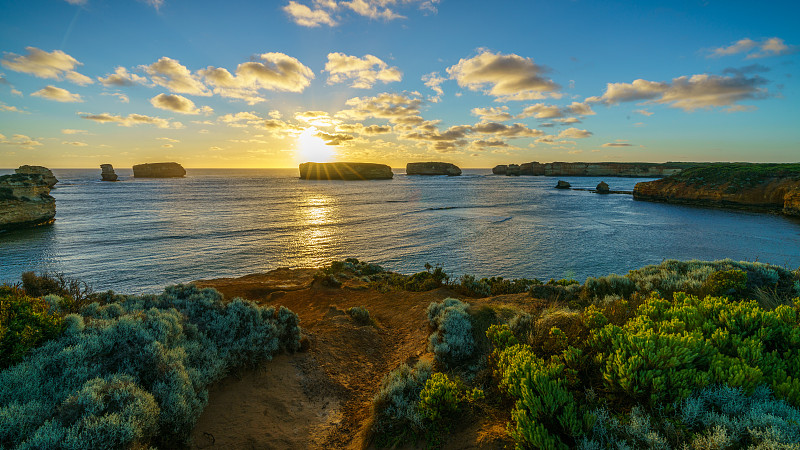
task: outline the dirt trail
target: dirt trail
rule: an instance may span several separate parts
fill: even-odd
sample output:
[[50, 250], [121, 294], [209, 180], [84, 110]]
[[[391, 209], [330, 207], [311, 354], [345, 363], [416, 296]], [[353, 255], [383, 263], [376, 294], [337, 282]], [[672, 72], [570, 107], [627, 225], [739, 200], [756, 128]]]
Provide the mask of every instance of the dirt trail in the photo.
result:
[[[348, 282], [341, 289], [323, 287], [313, 281], [314, 269], [279, 270], [233, 279], [199, 280], [196, 285], [216, 288], [228, 298], [241, 297], [266, 305], [283, 305], [299, 315], [304, 333], [308, 336], [307, 351], [289, 355], [281, 355], [257, 368], [233, 374], [211, 388], [209, 402], [192, 434], [192, 448], [260, 449], [283, 448], [365, 448], [370, 444], [364, 441], [370, 424], [372, 400], [384, 375], [403, 363], [412, 364], [425, 355], [428, 331], [426, 309], [430, 302], [439, 301], [455, 294], [445, 288], [419, 293], [402, 291], [378, 292], [358, 282]], [[466, 426], [460, 438], [451, 439], [450, 448], [490, 448], [497, 445], [478, 445], [482, 435], [502, 435], [495, 424]], [[375, 325], [357, 325], [345, 311], [352, 306], [365, 306], [375, 321]]]

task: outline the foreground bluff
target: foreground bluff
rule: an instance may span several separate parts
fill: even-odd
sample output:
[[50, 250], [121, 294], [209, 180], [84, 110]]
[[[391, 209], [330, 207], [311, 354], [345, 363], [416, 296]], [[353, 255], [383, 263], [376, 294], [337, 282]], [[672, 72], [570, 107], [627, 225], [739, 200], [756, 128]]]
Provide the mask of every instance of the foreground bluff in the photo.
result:
[[680, 173], [660, 180], [637, 183], [633, 191], [634, 199], [643, 200], [720, 207], [734, 207], [770, 211], [781, 211], [788, 215], [800, 215], [800, 164], [713, 163], [698, 167], [687, 169]]
[[51, 170], [45, 167], [41, 166], [22, 165], [14, 171], [18, 174], [40, 175], [43, 179], [46, 184], [52, 189], [59, 180], [55, 177]]
[[382, 179], [389, 179], [393, 178], [393, 173], [389, 165], [370, 163], [350, 163], [346, 162], [326, 163], [306, 162], [299, 165], [300, 179], [313, 180], [359, 180]]
[[438, 175], [459, 176], [462, 172], [460, 168], [454, 164], [442, 162], [418, 162], [414, 163], [408, 163], [406, 169], [406, 175]]
[[180, 177], [184, 177], [186, 173], [185, 169], [179, 164], [175, 162], [166, 162], [164, 163], [152, 163], [133, 165], [133, 171], [134, 177], [141, 178], [159, 178]]
[[49, 195], [50, 189], [49, 181], [40, 174], [19, 173], [17, 174], [0, 176], [0, 231], [36, 226], [52, 223], [56, 214], [55, 199]]

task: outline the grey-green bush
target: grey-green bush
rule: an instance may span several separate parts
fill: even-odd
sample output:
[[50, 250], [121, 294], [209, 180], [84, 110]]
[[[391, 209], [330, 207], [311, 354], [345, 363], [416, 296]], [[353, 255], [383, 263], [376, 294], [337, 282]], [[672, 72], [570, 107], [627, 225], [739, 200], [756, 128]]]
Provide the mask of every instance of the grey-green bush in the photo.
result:
[[280, 349], [293, 350], [299, 348], [300, 333], [297, 316], [284, 308], [263, 307], [237, 298], [226, 305], [217, 291], [188, 285], [168, 287], [162, 295], [132, 296], [113, 295], [112, 302], [103, 306], [93, 302], [80, 313], [65, 316], [65, 333], [31, 352], [22, 362], [0, 373], [0, 440], [5, 448], [127, 448], [146, 445], [173, 446], [184, 442], [208, 400], [207, 386], [235, 367], [267, 360]]
[[384, 446], [391, 446], [398, 443], [404, 438], [417, 438], [425, 429], [424, 417], [418, 409], [420, 394], [433, 370], [431, 362], [423, 361], [418, 361], [416, 365], [412, 368], [405, 364], [385, 376], [382, 381], [380, 390], [373, 399], [374, 419], [372, 429], [378, 440], [378, 444]]
[[440, 302], [432, 302], [427, 309], [427, 316], [433, 331], [429, 337], [428, 350], [435, 354], [436, 363], [448, 367], [456, 366], [465, 362], [472, 356], [475, 350], [475, 345], [470, 318], [467, 312], [468, 304], [453, 298], [448, 298]]

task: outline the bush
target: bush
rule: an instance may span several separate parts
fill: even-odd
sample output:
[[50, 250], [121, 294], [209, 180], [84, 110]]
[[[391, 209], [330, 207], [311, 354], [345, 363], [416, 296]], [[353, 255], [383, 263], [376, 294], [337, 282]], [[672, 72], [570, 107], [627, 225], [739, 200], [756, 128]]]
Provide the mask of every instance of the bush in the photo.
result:
[[3, 369], [22, 360], [30, 350], [59, 335], [63, 328], [61, 315], [53, 309], [48, 301], [40, 298], [33, 298], [26, 295], [18, 288], [3, 284], [0, 288], [0, 369]]
[[502, 277], [496, 277], [484, 278], [477, 280], [473, 275], [464, 275], [459, 278], [459, 282], [452, 285], [453, 289], [460, 293], [476, 297], [485, 297], [497, 295], [524, 293], [529, 291], [532, 286], [541, 285], [541, 281], [537, 279], [526, 279], [524, 278], [507, 280]]
[[169, 447], [184, 443], [208, 399], [207, 387], [235, 367], [267, 360], [280, 349], [293, 350], [299, 348], [299, 332], [297, 316], [285, 309], [276, 310], [239, 299], [224, 304], [221, 294], [211, 289], [199, 289], [192, 284], [168, 287], [160, 296], [115, 296], [108, 305], [90, 304], [79, 314], [66, 315], [64, 333], [36, 349], [22, 362], [0, 373], [0, 441], [9, 446], [24, 445], [33, 448], [68, 447], [69, 439], [85, 439], [77, 448], [111, 448], [155, 445]]
[[739, 296], [744, 293], [747, 285], [747, 273], [738, 269], [730, 269], [732, 270], [718, 271], [711, 274], [706, 280], [701, 287], [701, 291], [703, 295], [720, 296]]
[[50, 273], [46, 272], [38, 276], [33, 272], [24, 272], [21, 277], [23, 288], [27, 294], [32, 297], [43, 297], [49, 295], [55, 295], [63, 298], [65, 301], [64, 305], [68, 307], [71, 312], [77, 312], [80, 307], [84, 306], [93, 294], [92, 289], [86, 282], [73, 278], [68, 277], [62, 273], [54, 272]]
[[428, 350], [435, 354], [436, 363], [444, 367], [453, 367], [464, 363], [471, 358], [475, 350], [475, 342], [472, 333], [472, 326], [469, 315], [466, 311], [469, 305], [456, 299], [448, 298], [439, 303], [432, 301], [427, 310], [428, 321], [433, 331], [429, 337]]
[[377, 439], [377, 444], [382, 447], [393, 447], [410, 439], [415, 440], [425, 432], [426, 426], [424, 421], [425, 417], [419, 410], [420, 394], [432, 372], [432, 366], [430, 362], [420, 361], [412, 368], [405, 364], [386, 375], [382, 381], [380, 389], [373, 400], [374, 417], [372, 430]]
[[347, 314], [351, 316], [356, 323], [360, 325], [369, 325], [373, 323], [372, 319], [367, 309], [363, 307], [352, 307], [347, 309]]

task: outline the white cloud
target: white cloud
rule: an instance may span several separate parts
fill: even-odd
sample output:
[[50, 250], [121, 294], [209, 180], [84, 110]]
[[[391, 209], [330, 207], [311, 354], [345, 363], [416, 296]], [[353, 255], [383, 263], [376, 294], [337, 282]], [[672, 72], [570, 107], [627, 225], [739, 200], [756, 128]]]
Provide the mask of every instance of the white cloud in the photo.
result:
[[429, 99], [434, 102], [438, 102], [440, 98], [444, 93], [443, 89], [441, 88], [441, 84], [447, 80], [447, 78], [441, 77], [438, 72], [433, 72], [425, 75], [421, 78], [425, 85], [431, 89], [436, 93], [435, 97]]
[[492, 134], [492, 135], [512, 138], [517, 137], [536, 137], [544, 135], [543, 131], [529, 128], [525, 125], [520, 123], [516, 123], [512, 125], [507, 125], [495, 122], [482, 122], [472, 126], [471, 129], [475, 132], [483, 134]]
[[158, 85], [165, 87], [175, 93], [180, 93], [203, 96], [209, 96], [212, 94], [205, 85], [200, 81], [200, 77], [191, 73], [188, 69], [177, 61], [167, 57], [162, 57], [156, 62], [148, 66], [141, 66], [151, 77], [152, 81]]
[[84, 147], [88, 145], [87, 143], [79, 141], [62, 141], [63, 146], [64, 145], [68, 145], [80, 147]]
[[637, 113], [648, 117], [653, 115], [654, 113], [645, 109], [638, 109], [633, 111], [635, 113]]
[[533, 117], [541, 119], [562, 117], [563, 113], [561, 107], [554, 105], [547, 105], [542, 103], [538, 103], [527, 107], [516, 117], [521, 118]]
[[193, 101], [180, 95], [171, 95], [161, 93], [151, 99], [150, 102], [154, 107], [183, 114], [190, 114], [194, 115], [202, 113], [210, 114], [213, 110], [207, 106], [203, 106], [201, 109], [196, 107]]
[[726, 47], [720, 47], [712, 50], [712, 52], [708, 57], [717, 57], [726, 56], [749, 51], [756, 47], [759, 44], [753, 40], [748, 38], [744, 38]]
[[653, 99], [663, 94], [669, 87], [668, 83], [658, 82], [654, 82], [641, 79], [637, 79], [630, 83], [608, 83], [604, 95], [600, 97], [591, 97], [586, 100], [588, 102], [594, 102], [601, 101], [607, 104], [615, 104], [619, 102], [646, 100]]
[[766, 95], [766, 91], [759, 87], [767, 81], [759, 77], [749, 78], [741, 76], [730, 77], [702, 74], [689, 77], [685, 76], [674, 79], [671, 86], [657, 102], [670, 104], [670, 106], [688, 111], [703, 108], [731, 106], [737, 101], [762, 97]]
[[372, 97], [355, 97], [346, 101], [346, 105], [351, 108], [340, 111], [336, 114], [337, 117], [347, 119], [362, 120], [370, 118], [387, 119], [395, 123], [401, 123], [406, 125], [417, 124], [423, 120], [419, 115], [422, 102], [417, 93], [404, 94], [390, 93], [382, 93]]
[[542, 66], [535, 64], [531, 58], [526, 58], [513, 54], [505, 55], [484, 50], [477, 56], [467, 59], [461, 59], [457, 64], [447, 68], [447, 73], [458, 82], [459, 86], [475, 91], [482, 90], [487, 94], [497, 97], [497, 101], [522, 100], [544, 98], [546, 93], [558, 90], [559, 86], [551, 80], [543, 76], [547, 69]]
[[117, 97], [120, 102], [123, 103], [129, 103], [130, 99], [129, 98], [126, 94], [115, 92], [117, 93], [103, 93], [100, 95], [112, 96]]
[[126, 86], [131, 86], [137, 84], [147, 84], [147, 78], [128, 72], [126, 68], [118, 66], [113, 74], [107, 74], [106, 78], [100, 77], [96, 78], [105, 86], [115, 86], [119, 87]]
[[793, 52], [795, 48], [786, 44], [783, 39], [776, 37], [767, 38], [759, 42], [748, 38], [742, 39], [726, 47], [720, 47], [712, 50], [708, 56], [710, 58], [715, 58], [742, 53], [749, 53], [746, 57], [748, 59], [782, 55]]
[[42, 143], [29, 137], [25, 135], [19, 134], [14, 134], [10, 140], [1, 134], [0, 135], [0, 144], [16, 146], [20, 147], [24, 149], [32, 149], [42, 145]]
[[88, 2], [88, 0], [66, 0], [67, 3], [78, 6], [82, 6], [87, 4]]
[[558, 139], [562, 139], [567, 138], [574, 139], [589, 138], [593, 133], [586, 130], [583, 130], [573, 127], [564, 130], [559, 133]]
[[159, 128], [168, 129], [178, 129], [183, 127], [182, 122], [173, 122], [167, 119], [138, 114], [130, 114], [127, 116], [122, 116], [105, 113], [98, 114], [78, 113], [81, 118], [101, 123], [116, 123], [120, 126], [130, 127], [135, 125], [144, 124], [154, 125]]
[[83, 101], [80, 95], [71, 93], [68, 90], [49, 85], [44, 88], [31, 94], [31, 95], [59, 102], [83, 102]]
[[312, 9], [307, 6], [291, 0], [283, 9], [297, 25], [309, 27], [317, 27], [323, 24], [330, 26], [336, 26], [337, 22], [331, 17], [330, 13], [322, 9]]
[[236, 75], [231, 74], [227, 69], [210, 66], [198, 72], [213, 89], [215, 93], [225, 97], [245, 100], [252, 105], [266, 100], [259, 95], [259, 89], [275, 91], [302, 92], [315, 77], [313, 71], [298, 60], [282, 53], [265, 53], [258, 56], [262, 62], [252, 61], [240, 64], [236, 70]]
[[402, 80], [402, 72], [396, 67], [390, 67], [378, 57], [368, 54], [361, 58], [344, 54], [337, 52], [328, 54], [328, 61], [324, 69], [330, 74], [327, 81], [329, 85], [340, 83], [344, 83], [352, 80], [351, 87], [356, 88], [369, 89], [378, 81], [386, 84], [390, 82], [398, 82]]
[[501, 106], [499, 107], [475, 108], [474, 107], [471, 111], [472, 114], [479, 117], [483, 121], [496, 121], [500, 122], [505, 121], [512, 119], [512, 115], [508, 111], [508, 106]]
[[87, 130], [71, 129], [63, 129], [60, 131], [64, 134], [70, 135], [79, 134], [85, 134], [89, 132]]
[[630, 147], [634, 145], [632, 144], [621, 142], [615, 142], [613, 143], [605, 143], [600, 146], [603, 147]]
[[17, 55], [13, 53], [7, 53], [4, 57], [0, 64], [7, 68], [18, 72], [31, 74], [40, 78], [46, 78], [60, 80], [64, 77], [71, 82], [82, 85], [90, 84], [93, 82], [90, 78], [72, 70], [77, 66], [83, 65], [78, 60], [60, 50], [55, 50], [51, 52], [44, 51], [35, 47], [26, 47], [28, 55]]
[[24, 114], [28, 114], [28, 112], [19, 108], [15, 106], [7, 105], [4, 103], [0, 102], [0, 111], [15, 112]]
[[379, 19], [388, 21], [396, 19], [405, 18], [405, 16], [399, 15], [384, 5], [395, 3], [393, 0], [352, 0], [341, 2], [341, 5], [351, 9], [358, 14], [373, 19]]

